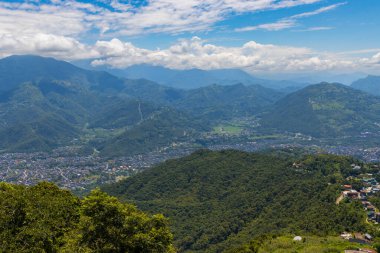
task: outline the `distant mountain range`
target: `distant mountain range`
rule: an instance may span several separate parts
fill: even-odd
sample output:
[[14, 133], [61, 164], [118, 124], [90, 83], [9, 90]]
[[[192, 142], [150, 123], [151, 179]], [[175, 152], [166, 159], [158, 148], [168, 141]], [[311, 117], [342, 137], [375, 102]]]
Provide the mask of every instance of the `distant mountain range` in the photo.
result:
[[[63, 61], [35, 56], [12, 56], [0, 60], [0, 151], [31, 151], [50, 150], [55, 147], [70, 145], [83, 145], [87, 151], [95, 149], [106, 155], [129, 155], [154, 150], [174, 143], [196, 138], [201, 133], [208, 131], [222, 122], [245, 117], [259, 117], [261, 128], [257, 128], [264, 133], [285, 132], [298, 132], [316, 137], [331, 138], [359, 135], [363, 132], [379, 133], [380, 117], [380, 98], [344, 85], [323, 83], [306, 87], [289, 94], [289, 90], [273, 89], [252, 83], [214, 84], [194, 89], [182, 89], [161, 85], [145, 79], [127, 79], [102, 71], [86, 70]], [[188, 75], [185, 81], [196, 83], [202, 75], [209, 81], [212, 75], [220, 80], [238, 80], [248, 82], [251, 77], [247, 73], [235, 70], [205, 71], [194, 71], [178, 71], [177, 74]], [[365, 87], [354, 83], [353, 87]], [[376, 81], [372, 81], [372, 86], [376, 86]], [[369, 77], [371, 81], [376, 77]]]
[[355, 88], [377, 96], [380, 96], [380, 76], [374, 76], [370, 75], [365, 78], [360, 79], [356, 81], [351, 84], [351, 87]]
[[215, 84], [220, 85], [233, 85], [237, 83], [241, 83], [245, 85], [260, 85], [265, 87], [279, 90], [283, 92], [290, 92], [299, 89], [308, 85], [310, 83], [285, 80], [268, 80], [255, 77], [242, 70], [238, 69], [200, 70], [202, 69], [176, 70], [158, 66], [154, 66], [145, 64], [128, 67], [124, 69], [114, 69], [106, 67], [92, 67], [89, 61], [76, 62], [79, 66], [90, 69], [106, 71], [120, 77], [131, 79], [145, 79], [170, 87], [181, 89], [194, 89]]

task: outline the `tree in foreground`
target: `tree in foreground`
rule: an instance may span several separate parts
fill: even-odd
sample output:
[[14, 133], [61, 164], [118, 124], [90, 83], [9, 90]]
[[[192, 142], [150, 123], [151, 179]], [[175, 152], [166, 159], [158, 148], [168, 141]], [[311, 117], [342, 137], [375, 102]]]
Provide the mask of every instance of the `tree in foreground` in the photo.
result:
[[122, 204], [117, 199], [106, 194], [98, 189], [91, 192], [82, 202], [80, 210], [80, 220], [77, 226], [68, 237], [68, 243], [66, 247], [63, 251], [68, 252], [76, 251], [77, 252], [106, 252], [119, 253], [126, 252], [130, 253], [147, 252], [163, 253], [164, 252], [175, 252], [172, 245], [173, 237], [168, 228], [167, 221], [162, 215], [155, 215], [151, 217], [142, 212], [137, 210], [135, 206], [128, 204]]
[[120, 203], [117, 199], [106, 194], [97, 189], [92, 191], [88, 196], [81, 200], [68, 191], [59, 188], [53, 184], [44, 182], [31, 187], [0, 183], [0, 252], [43, 252], [52, 253], [61, 252], [70, 253], [74, 252], [125, 253], [135, 253], [144, 252], [148, 253], [175, 252], [172, 245], [173, 237], [168, 228], [167, 220], [161, 215], [150, 216], [140, 211], [133, 205]]

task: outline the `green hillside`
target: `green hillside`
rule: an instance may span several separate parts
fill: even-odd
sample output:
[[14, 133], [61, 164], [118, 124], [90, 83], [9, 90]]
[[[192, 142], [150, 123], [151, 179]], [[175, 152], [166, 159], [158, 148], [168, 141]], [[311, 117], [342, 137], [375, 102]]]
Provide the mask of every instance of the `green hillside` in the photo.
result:
[[140, 99], [158, 104], [170, 106], [184, 111], [190, 114], [212, 121], [228, 120], [233, 118], [251, 116], [259, 113], [283, 97], [282, 93], [257, 85], [251, 85], [247, 86], [242, 84], [228, 85], [229, 86], [219, 85], [212, 85], [192, 90], [181, 90], [158, 85], [144, 80], [133, 81], [129, 80], [126, 84], [125, 92]]
[[350, 242], [341, 238], [337, 236], [330, 236], [322, 237], [309, 235], [302, 237], [302, 241], [293, 241], [295, 235], [291, 236], [281, 236], [277, 237], [265, 236], [252, 241], [248, 244], [227, 251], [227, 253], [291, 253], [295, 252], [304, 253], [324, 253], [328, 252], [335, 253], [342, 253], [348, 249], [355, 250], [364, 249], [372, 249], [372, 247]]
[[184, 97], [176, 102], [175, 106], [188, 112], [211, 120], [226, 120], [238, 117], [245, 117], [255, 115], [262, 111], [282, 97], [282, 94], [273, 90], [257, 85], [246, 86], [241, 84], [227, 86], [215, 85], [188, 91]]
[[[205, 150], [197, 152], [187, 157], [166, 162], [124, 181], [104, 187], [106, 191], [126, 201], [131, 201], [145, 211], [164, 213], [171, 221], [176, 244], [181, 252], [220, 252], [247, 243], [255, 237], [270, 233], [301, 233], [320, 235], [336, 234], [346, 230], [353, 231], [360, 231], [365, 229], [365, 214], [357, 203], [336, 205], [335, 200], [339, 193], [341, 180], [349, 173], [353, 160], [349, 158], [326, 155], [296, 157], [293, 153], [284, 153], [280, 155], [273, 153], [254, 154], [235, 151], [214, 152]], [[300, 166], [293, 166], [294, 162]]]
[[322, 84], [313, 85], [291, 94], [285, 97], [276, 103], [271, 110], [263, 115], [261, 123], [263, 129], [268, 129], [307, 134], [316, 137], [335, 137], [356, 136], [363, 132], [369, 132], [376, 133], [380, 131], [380, 98], [356, 90], [340, 84], [320, 83]]
[[169, 108], [165, 108], [160, 111], [153, 114], [136, 125], [127, 129], [117, 136], [108, 140], [98, 145], [98, 148], [104, 156], [122, 156], [138, 154], [148, 151], [152, 151], [169, 145], [175, 142], [185, 141], [196, 136], [199, 132], [208, 130], [207, 125], [194, 119], [185, 114]]
[[[133, 91], [129, 95], [128, 83], [136, 83], [131, 81], [123, 80], [104, 72], [89, 71], [78, 68], [66, 62], [35, 56], [13, 56], [0, 60], [0, 125], [0, 152], [15, 152], [48, 151], [56, 147], [75, 144], [82, 144], [89, 150], [96, 148], [104, 150], [104, 155], [113, 155], [125, 154], [132, 150], [136, 153], [149, 151], [166, 145], [178, 139], [179, 135], [183, 138], [185, 131], [190, 132], [196, 124], [191, 115], [183, 116], [179, 115], [173, 116], [175, 112], [159, 105], [155, 105], [151, 102], [141, 101], [139, 97], [135, 97]], [[143, 87], [151, 85], [149, 81], [139, 80], [137, 84]], [[146, 89], [145, 94], [152, 94]], [[117, 140], [113, 139], [117, 134]]]

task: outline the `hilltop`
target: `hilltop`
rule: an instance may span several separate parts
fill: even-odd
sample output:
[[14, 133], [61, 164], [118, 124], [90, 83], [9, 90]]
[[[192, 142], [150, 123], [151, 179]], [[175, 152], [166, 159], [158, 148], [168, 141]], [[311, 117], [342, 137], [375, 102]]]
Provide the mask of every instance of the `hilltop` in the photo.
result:
[[180, 159], [170, 160], [116, 184], [105, 186], [104, 190], [120, 199], [134, 203], [143, 210], [151, 212], [160, 212], [168, 216], [171, 221], [176, 243], [181, 252], [220, 252], [249, 242], [252, 238], [269, 233], [294, 233], [302, 231], [303, 233], [319, 235], [337, 234], [343, 231], [363, 231], [365, 227], [365, 214], [360, 204], [348, 203], [337, 206], [334, 201], [339, 194], [341, 181], [349, 172], [354, 161], [350, 158], [326, 155], [305, 156], [294, 153], [259, 153], [255, 154], [236, 151], [227, 151], [215, 152], [204, 150]]

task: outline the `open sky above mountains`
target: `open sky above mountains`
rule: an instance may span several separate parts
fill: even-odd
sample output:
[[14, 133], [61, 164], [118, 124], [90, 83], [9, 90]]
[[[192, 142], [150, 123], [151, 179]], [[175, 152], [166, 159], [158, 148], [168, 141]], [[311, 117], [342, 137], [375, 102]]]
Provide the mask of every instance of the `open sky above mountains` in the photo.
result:
[[372, 0], [198, 0], [130, 0], [126, 1], [110, 0], [85, 1], [65, 0], [42, 0], [8, 1], [0, 0], [0, 57], [16, 54], [32, 54], [55, 57], [69, 61], [91, 59], [94, 66], [104, 65], [114, 68], [123, 68], [137, 64], [149, 64], [177, 69], [211, 69], [240, 68], [254, 74], [279, 74], [319, 72], [340, 73], [364, 72], [370, 74], [380, 74], [379, 18], [380, 2]]

